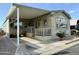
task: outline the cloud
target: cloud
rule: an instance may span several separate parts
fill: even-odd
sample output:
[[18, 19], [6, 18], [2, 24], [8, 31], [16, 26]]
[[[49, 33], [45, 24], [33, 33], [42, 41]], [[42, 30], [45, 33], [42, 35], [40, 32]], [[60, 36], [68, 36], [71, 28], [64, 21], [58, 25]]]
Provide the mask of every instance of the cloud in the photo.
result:
[[74, 13], [76, 11], [72, 10], [71, 9], [70, 13]]
[[74, 9], [76, 10], [72, 10], [68, 13], [74, 13], [78, 11], [79, 11], [79, 9]]

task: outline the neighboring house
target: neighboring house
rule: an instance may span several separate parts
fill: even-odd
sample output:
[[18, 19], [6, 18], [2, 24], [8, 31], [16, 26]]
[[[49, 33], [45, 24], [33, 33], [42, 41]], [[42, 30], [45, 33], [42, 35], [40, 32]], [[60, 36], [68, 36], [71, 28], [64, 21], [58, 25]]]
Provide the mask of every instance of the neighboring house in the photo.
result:
[[[57, 10], [51, 11], [40, 9], [35, 8], [21, 5], [17, 4], [13, 4], [11, 7], [11, 8], [6, 18], [6, 20], [3, 25], [4, 31], [6, 31], [6, 32], [8, 36], [15, 35], [16, 37], [17, 32], [16, 28], [17, 30], [17, 20], [19, 17], [19, 26], [20, 34], [19, 32], [20, 36], [22, 36], [29, 37], [41, 40], [48, 40], [52, 39], [57, 38], [56, 33], [60, 31], [65, 32], [67, 36], [70, 36], [70, 21], [71, 17], [70, 16], [66, 11], [62, 10]], [[18, 12], [19, 15], [17, 15]]]
[[77, 21], [79, 20], [70, 20], [70, 29], [76, 29]]
[[77, 33], [79, 28], [78, 24], [79, 22], [79, 20], [70, 20], [70, 25], [71, 33], [72, 35]]
[[0, 36], [2, 36], [6, 34], [3, 30], [4, 29], [0, 28]]

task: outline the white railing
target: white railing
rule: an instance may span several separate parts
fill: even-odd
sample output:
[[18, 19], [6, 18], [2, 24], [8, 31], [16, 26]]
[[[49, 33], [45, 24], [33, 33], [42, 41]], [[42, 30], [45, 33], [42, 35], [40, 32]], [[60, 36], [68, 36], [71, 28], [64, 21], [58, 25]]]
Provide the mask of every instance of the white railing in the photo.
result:
[[51, 28], [39, 28], [35, 29], [35, 35], [40, 36], [51, 36]]
[[34, 27], [27, 27], [26, 30], [28, 33], [34, 33]]

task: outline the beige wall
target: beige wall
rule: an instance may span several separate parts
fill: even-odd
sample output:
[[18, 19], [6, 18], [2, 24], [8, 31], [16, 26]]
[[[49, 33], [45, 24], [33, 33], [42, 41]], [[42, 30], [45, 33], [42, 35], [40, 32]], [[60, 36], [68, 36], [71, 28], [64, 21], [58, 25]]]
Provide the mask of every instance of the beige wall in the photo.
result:
[[[51, 15], [51, 21], [52, 33], [53, 37], [56, 37], [56, 34], [57, 32], [66, 30], [66, 32], [69, 36], [70, 34], [70, 21], [65, 14], [58, 12], [60, 13], [57, 13], [53, 15]], [[61, 29], [63, 28], [59, 28], [59, 30], [56, 26], [56, 20], [59, 16], [63, 16], [67, 21], [67, 28]]]
[[[36, 20], [40, 22], [40, 27], [43, 27], [43, 23], [44, 19], [47, 19], [48, 26], [46, 27], [51, 28], [52, 28], [52, 35], [54, 35], [61, 30], [63, 31], [66, 30], [67, 34], [70, 35], [70, 21], [67, 16], [63, 13], [59, 12], [60, 13], [57, 13], [53, 15], [51, 14], [53, 13], [46, 15], [42, 16], [35, 19], [33, 20]], [[59, 30], [56, 26], [56, 20], [59, 16], [63, 16], [67, 21], [67, 28], [61, 29], [60, 27]]]
[[40, 25], [39, 27], [43, 27], [44, 23], [43, 25], [44, 20], [47, 20], [47, 25], [48, 23], [47, 27], [51, 27], [51, 25], [50, 21], [51, 23], [50, 14], [45, 14], [47, 15], [44, 15], [40, 17], [38, 17], [33, 20], [38, 21], [39, 21]]

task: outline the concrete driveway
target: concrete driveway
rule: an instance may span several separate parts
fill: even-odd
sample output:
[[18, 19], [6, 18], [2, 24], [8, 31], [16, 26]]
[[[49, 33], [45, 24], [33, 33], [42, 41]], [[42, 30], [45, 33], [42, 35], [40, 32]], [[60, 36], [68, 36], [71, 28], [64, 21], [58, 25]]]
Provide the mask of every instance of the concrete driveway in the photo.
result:
[[79, 55], [79, 44], [77, 45], [65, 50], [55, 54], [56, 55]]
[[0, 37], [0, 55], [14, 55], [16, 48], [16, 47], [10, 39], [6, 38], [2, 38], [2, 40]]

